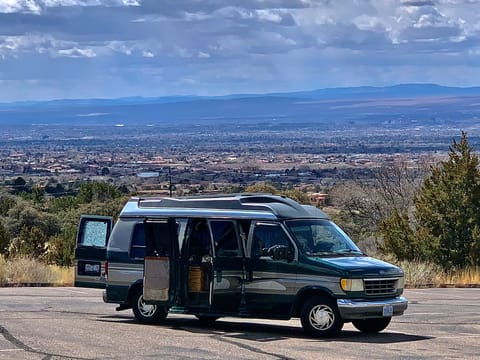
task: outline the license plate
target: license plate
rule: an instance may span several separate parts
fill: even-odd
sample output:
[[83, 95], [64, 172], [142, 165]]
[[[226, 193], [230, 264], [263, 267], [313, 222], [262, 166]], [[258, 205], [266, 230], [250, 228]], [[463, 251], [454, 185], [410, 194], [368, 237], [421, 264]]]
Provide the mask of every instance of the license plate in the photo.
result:
[[382, 312], [383, 317], [389, 317], [393, 316], [393, 305], [385, 305], [387, 306], [383, 306], [383, 314]]

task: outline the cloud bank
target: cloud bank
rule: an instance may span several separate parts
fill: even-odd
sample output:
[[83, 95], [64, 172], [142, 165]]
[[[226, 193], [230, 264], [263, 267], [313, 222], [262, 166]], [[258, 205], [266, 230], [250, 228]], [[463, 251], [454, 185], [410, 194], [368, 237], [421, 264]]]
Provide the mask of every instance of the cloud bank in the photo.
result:
[[61, 98], [175, 95], [180, 94], [215, 95], [243, 92], [264, 92], [361, 85], [386, 85], [409, 82], [432, 82], [446, 85], [465, 86], [478, 85], [480, 58], [480, 1], [464, 0], [401, 1], [393, 0], [354, 0], [342, 1], [320, 0], [27, 0], [0, 0], [0, 101]]

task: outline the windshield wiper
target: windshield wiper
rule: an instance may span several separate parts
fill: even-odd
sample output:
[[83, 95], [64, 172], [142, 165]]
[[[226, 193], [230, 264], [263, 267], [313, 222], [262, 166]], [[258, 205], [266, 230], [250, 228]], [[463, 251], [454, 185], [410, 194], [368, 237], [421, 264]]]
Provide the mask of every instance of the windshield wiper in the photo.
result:
[[344, 249], [340, 250], [334, 251], [334, 253], [339, 254], [357, 254], [361, 255], [366, 256], [366, 254], [359, 250], [353, 249]]
[[357, 255], [366, 256], [366, 254], [359, 250], [351, 249], [341, 249], [343, 250], [328, 251], [308, 252], [306, 252], [306, 255], [311, 256], [326, 256], [333, 257], [341, 255], [352, 255], [359, 256]]
[[317, 252], [307, 252], [305, 253], [309, 256], [335, 256], [339, 255], [335, 252], [329, 251], [321, 251]]

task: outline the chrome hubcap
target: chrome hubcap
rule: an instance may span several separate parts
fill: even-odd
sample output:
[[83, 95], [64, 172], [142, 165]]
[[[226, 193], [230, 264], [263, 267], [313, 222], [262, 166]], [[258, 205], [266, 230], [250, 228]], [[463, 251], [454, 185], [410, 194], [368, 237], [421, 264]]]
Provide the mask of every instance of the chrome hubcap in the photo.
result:
[[145, 317], [150, 317], [154, 315], [156, 311], [156, 305], [146, 304], [143, 300], [143, 296], [140, 296], [138, 300], [138, 308], [141, 314]]
[[311, 310], [309, 314], [309, 320], [312, 327], [318, 330], [326, 330], [330, 328], [333, 324], [335, 319], [335, 315], [333, 311], [329, 306], [325, 305], [315, 305]]

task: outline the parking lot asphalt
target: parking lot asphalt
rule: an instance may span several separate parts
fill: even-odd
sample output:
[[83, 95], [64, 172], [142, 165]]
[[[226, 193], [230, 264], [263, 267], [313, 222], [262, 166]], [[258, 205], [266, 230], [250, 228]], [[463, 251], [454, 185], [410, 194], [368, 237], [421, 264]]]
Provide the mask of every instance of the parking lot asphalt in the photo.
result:
[[342, 333], [337, 337], [329, 339], [312, 339], [303, 333], [299, 320], [281, 321], [250, 319], [223, 318], [207, 328], [192, 316], [170, 315], [162, 325], [149, 326], [136, 323], [130, 310], [115, 312], [115, 305], [102, 303], [101, 290], [77, 288], [20, 288], [0, 288], [0, 359], [219, 359], [480, 359], [480, 289], [407, 289], [405, 294], [409, 301], [409, 308], [403, 316], [395, 317], [389, 327], [379, 334], [365, 335], [359, 332], [350, 324], [346, 324]]

